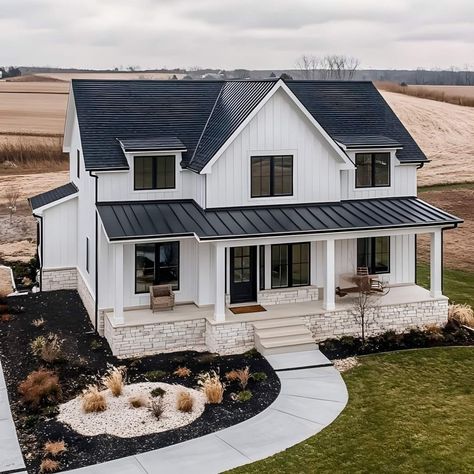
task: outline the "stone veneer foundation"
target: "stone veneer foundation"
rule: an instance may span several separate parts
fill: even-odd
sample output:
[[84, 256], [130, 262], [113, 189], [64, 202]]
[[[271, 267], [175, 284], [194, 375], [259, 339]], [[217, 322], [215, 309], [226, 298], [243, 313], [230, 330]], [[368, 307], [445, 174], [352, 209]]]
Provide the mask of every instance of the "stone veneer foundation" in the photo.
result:
[[308, 286], [304, 287], [296, 287], [288, 289], [271, 289], [258, 291], [257, 302], [262, 305], [281, 304], [287, 304], [310, 301], [315, 301], [319, 299], [319, 289], [315, 286]]
[[50, 291], [64, 289], [77, 289], [77, 269], [74, 267], [70, 267], [72, 268], [43, 269], [41, 273], [41, 285], [42, 291]]
[[[254, 347], [254, 329], [252, 321], [235, 322], [231, 321], [220, 323], [204, 318], [173, 322], [167, 322], [130, 326], [114, 326], [106, 315], [104, 333], [115, 356], [125, 357], [183, 350], [207, 350], [224, 354], [230, 354], [243, 352]], [[380, 306], [377, 317], [368, 323], [368, 334], [374, 334], [390, 330], [400, 331], [432, 324], [441, 325], [447, 323], [448, 299], [443, 297], [426, 301]], [[311, 331], [316, 342], [332, 337], [339, 337], [345, 335], [359, 335], [360, 329], [347, 307], [346, 309], [302, 315], [300, 316]]]

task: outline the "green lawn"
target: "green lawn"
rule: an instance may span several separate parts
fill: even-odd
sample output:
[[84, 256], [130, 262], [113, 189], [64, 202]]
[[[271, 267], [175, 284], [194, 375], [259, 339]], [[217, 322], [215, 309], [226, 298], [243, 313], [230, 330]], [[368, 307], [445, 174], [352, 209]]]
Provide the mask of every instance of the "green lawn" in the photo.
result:
[[472, 473], [474, 464], [474, 348], [436, 348], [360, 357], [361, 364], [344, 375], [350, 397], [348, 405], [336, 421], [316, 436], [268, 459], [231, 471], [235, 473], [466, 473]]
[[[443, 293], [456, 303], [465, 303], [474, 307], [474, 273], [460, 270], [449, 269], [445, 268], [443, 273], [444, 279], [444, 288]], [[429, 288], [429, 278], [430, 270], [428, 264], [418, 263], [417, 268], [417, 283], [425, 288]]]

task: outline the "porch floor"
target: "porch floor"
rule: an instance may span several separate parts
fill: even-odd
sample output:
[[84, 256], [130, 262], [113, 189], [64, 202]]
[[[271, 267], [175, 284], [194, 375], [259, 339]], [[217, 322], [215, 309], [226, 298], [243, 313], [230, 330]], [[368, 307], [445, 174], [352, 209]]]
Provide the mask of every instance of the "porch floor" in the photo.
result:
[[[118, 323], [114, 320], [113, 311], [107, 311], [105, 315], [113, 327], [141, 326], [158, 322], [169, 322], [186, 321], [206, 318], [210, 323], [215, 323], [213, 315], [214, 305], [199, 307], [194, 304], [177, 304], [173, 310], [169, 311], [152, 312], [148, 307], [126, 310], [124, 312], [124, 322]], [[329, 312], [323, 308], [323, 300], [287, 304], [265, 305], [266, 311], [236, 315], [226, 308], [226, 321], [219, 324], [294, 317]], [[417, 285], [402, 285], [391, 287], [389, 293], [381, 297], [379, 304], [383, 306], [436, 300], [437, 298], [432, 298], [429, 291]], [[345, 310], [353, 305], [356, 296], [348, 295], [344, 297], [336, 297], [336, 312]]]

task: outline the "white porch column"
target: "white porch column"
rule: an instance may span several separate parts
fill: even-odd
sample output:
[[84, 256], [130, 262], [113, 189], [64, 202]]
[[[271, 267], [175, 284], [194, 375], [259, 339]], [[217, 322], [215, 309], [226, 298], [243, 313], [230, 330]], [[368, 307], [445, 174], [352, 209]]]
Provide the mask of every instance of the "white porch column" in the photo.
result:
[[431, 239], [430, 252], [430, 291], [432, 297], [438, 297], [442, 296], [442, 232], [440, 228], [430, 234]]
[[123, 298], [124, 287], [123, 283], [124, 277], [123, 252], [123, 244], [114, 244], [115, 270], [115, 281], [114, 304], [114, 318], [115, 322], [120, 323], [124, 322], [123, 308], [124, 310], [124, 296]]
[[214, 262], [215, 284], [215, 293], [214, 316], [215, 322], [221, 322], [225, 321], [225, 247], [218, 244], [214, 244]]
[[335, 310], [335, 243], [334, 239], [329, 239], [325, 241], [325, 279], [324, 298], [323, 305], [324, 309], [329, 310]]

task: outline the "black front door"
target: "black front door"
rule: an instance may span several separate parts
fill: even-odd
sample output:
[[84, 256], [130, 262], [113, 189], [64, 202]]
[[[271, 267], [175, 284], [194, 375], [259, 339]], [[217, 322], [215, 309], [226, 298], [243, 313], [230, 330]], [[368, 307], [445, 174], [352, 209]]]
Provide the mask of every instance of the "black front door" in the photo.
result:
[[231, 303], [251, 302], [256, 300], [256, 246], [247, 246], [243, 247], [231, 247], [230, 252], [230, 287]]

